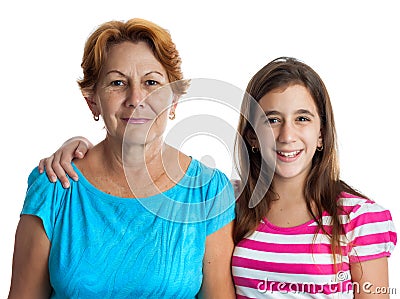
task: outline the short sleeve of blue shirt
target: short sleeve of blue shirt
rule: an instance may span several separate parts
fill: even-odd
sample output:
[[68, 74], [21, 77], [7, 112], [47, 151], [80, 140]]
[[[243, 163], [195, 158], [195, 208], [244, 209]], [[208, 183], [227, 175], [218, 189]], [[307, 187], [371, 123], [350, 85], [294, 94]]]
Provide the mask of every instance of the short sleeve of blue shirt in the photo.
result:
[[22, 214], [35, 215], [41, 219], [46, 233], [51, 243], [49, 258], [49, 266], [50, 280], [53, 290], [51, 298], [194, 298], [200, 289], [202, 281], [202, 266], [207, 236], [221, 228], [234, 219], [235, 200], [232, 187], [226, 176], [217, 169], [209, 168], [193, 158], [185, 175], [174, 187], [162, 193], [146, 198], [121, 198], [103, 192], [92, 185], [73, 164], [79, 176], [79, 181], [70, 180], [71, 187], [65, 190], [59, 182], [50, 184], [45, 174], [39, 174], [38, 170], [34, 169], [28, 179], [28, 188]]
[[214, 176], [211, 182], [210, 181], [209, 197], [207, 200], [208, 205], [207, 216], [207, 235], [211, 234], [219, 229], [226, 224], [234, 219], [234, 205], [232, 201], [234, 198], [234, 193], [233, 188], [230, 182], [227, 177], [223, 173], [219, 171], [215, 171]]

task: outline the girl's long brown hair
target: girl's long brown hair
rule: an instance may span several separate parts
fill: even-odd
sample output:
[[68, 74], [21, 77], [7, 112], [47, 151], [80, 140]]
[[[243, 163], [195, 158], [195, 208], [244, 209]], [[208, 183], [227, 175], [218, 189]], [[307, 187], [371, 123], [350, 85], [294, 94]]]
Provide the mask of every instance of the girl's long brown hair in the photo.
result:
[[[236, 244], [244, 238], [254, 232], [262, 219], [266, 214], [272, 201], [277, 200], [278, 196], [268, 184], [272, 180], [273, 172], [268, 170], [272, 167], [263, 167], [264, 160], [258, 151], [253, 152], [248, 138], [250, 132], [256, 135], [251, 124], [254, 114], [255, 106], [264, 95], [277, 88], [285, 88], [294, 84], [300, 84], [307, 88], [315, 102], [321, 122], [321, 132], [323, 143], [323, 150], [315, 152], [312, 162], [312, 168], [306, 179], [304, 194], [308, 210], [318, 225], [318, 231], [324, 232], [330, 239], [333, 257], [336, 265], [336, 254], [341, 255], [341, 238], [343, 231], [340, 215], [342, 208], [337, 200], [341, 192], [347, 192], [358, 196], [365, 197], [361, 194], [339, 179], [339, 166], [338, 162], [335, 124], [330, 99], [326, 88], [320, 77], [312, 68], [296, 59], [288, 57], [280, 57], [270, 62], [255, 74], [248, 84], [242, 104], [235, 149], [238, 158], [237, 169], [242, 182], [244, 182], [242, 191], [237, 201], [236, 215], [236, 223], [234, 233], [234, 240]], [[322, 221], [322, 214], [325, 210], [331, 217], [332, 231], [328, 233], [324, 228]], [[254, 207], [250, 208], [251, 204], [250, 200], [255, 191], [263, 199]], [[259, 186], [264, 184], [265, 190], [256, 187], [257, 182]], [[311, 209], [314, 202], [316, 210]], [[239, 144], [239, 139], [244, 141]]]

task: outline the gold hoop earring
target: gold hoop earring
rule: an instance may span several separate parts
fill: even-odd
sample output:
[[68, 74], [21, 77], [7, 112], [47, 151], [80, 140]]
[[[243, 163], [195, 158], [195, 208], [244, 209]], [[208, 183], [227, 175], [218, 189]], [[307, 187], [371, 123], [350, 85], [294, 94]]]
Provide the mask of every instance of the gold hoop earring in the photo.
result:
[[321, 147], [317, 147], [316, 150], [320, 152], [322, 152], [324, 148], [323, 144]]
[[99, 121], [99, 115], [93, 115], [93, 119], [96, 121]]
[[258, 153], [259, 151], [259, 149], [253, 146], [252, 145], [251, 150], [253, 153]]
[[171, 111], [169, 115], [169, 119], [172, 120], [174, 120], [176, 116], [174, 111]]

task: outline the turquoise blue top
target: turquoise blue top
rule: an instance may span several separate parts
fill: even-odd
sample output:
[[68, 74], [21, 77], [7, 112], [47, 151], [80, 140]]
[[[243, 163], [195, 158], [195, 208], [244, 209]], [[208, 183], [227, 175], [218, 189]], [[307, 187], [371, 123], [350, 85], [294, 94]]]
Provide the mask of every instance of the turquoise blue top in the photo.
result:
[[71, 187], [65, 190], [59, 182], [50, 184], [45, 174], [39, 174], [37, 168], [33, 170], [28, 179], [28, 188], [22, 214], [35, 215], [42, 219], [45, 231], [51, 243], [49, 258], [49, 266], [50, 280], [53, 290], [51, 298], [114, 298], [194, 298], [200, 289], [202, 281], [202, 262], [204, 254], [206, 237], [224, 226], [234, 219], [234, 196], [232, 187], [226, 176], [218, 170], [209, 168], [193, 158], [185, 175], [175, 186], [163, 193], [143, 199], [122, 198], [104, 193], [92, 185], [73, 164], [73, 167], [80, 177], [78, 182], [70, 180]]

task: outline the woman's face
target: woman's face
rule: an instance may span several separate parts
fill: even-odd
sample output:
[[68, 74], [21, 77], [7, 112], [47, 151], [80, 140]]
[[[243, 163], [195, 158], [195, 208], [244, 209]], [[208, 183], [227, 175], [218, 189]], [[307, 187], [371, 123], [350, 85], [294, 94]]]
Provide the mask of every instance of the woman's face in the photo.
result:
[[259, 146], [262, 156], [276, 161], [275, 178], [289, 179], [300, 176], [303, 178], [310, 172], [313, 157], [317, 147], [322, 146], [322, 143], [320, 118], [316, 106], [312, 97], [308, 90], [304, 86], [296, 84], [297, 85], [291, 85], [284, 89], [278, 89], [270, 91], [260, 99], [259, 104], [265, 114], [264, 121], [268, 122], [270, 127], [266, 130], [260, 129], [261, 123], [257, 124], [259, 135]]
[[110, 48], [94, 91], [92, 101], [89, 105], [92, 111], [102, 115], [109, 137], [120, 139], [130, 144], [147, 144], [161, 136], [165, 130], [169, 111], [174, 110], [173, 92], [170, 87], [167, 73], [163, 66], [155, 57], [148, 45], [144, 42], [133, 43], [129, 42], [124, 42]]

